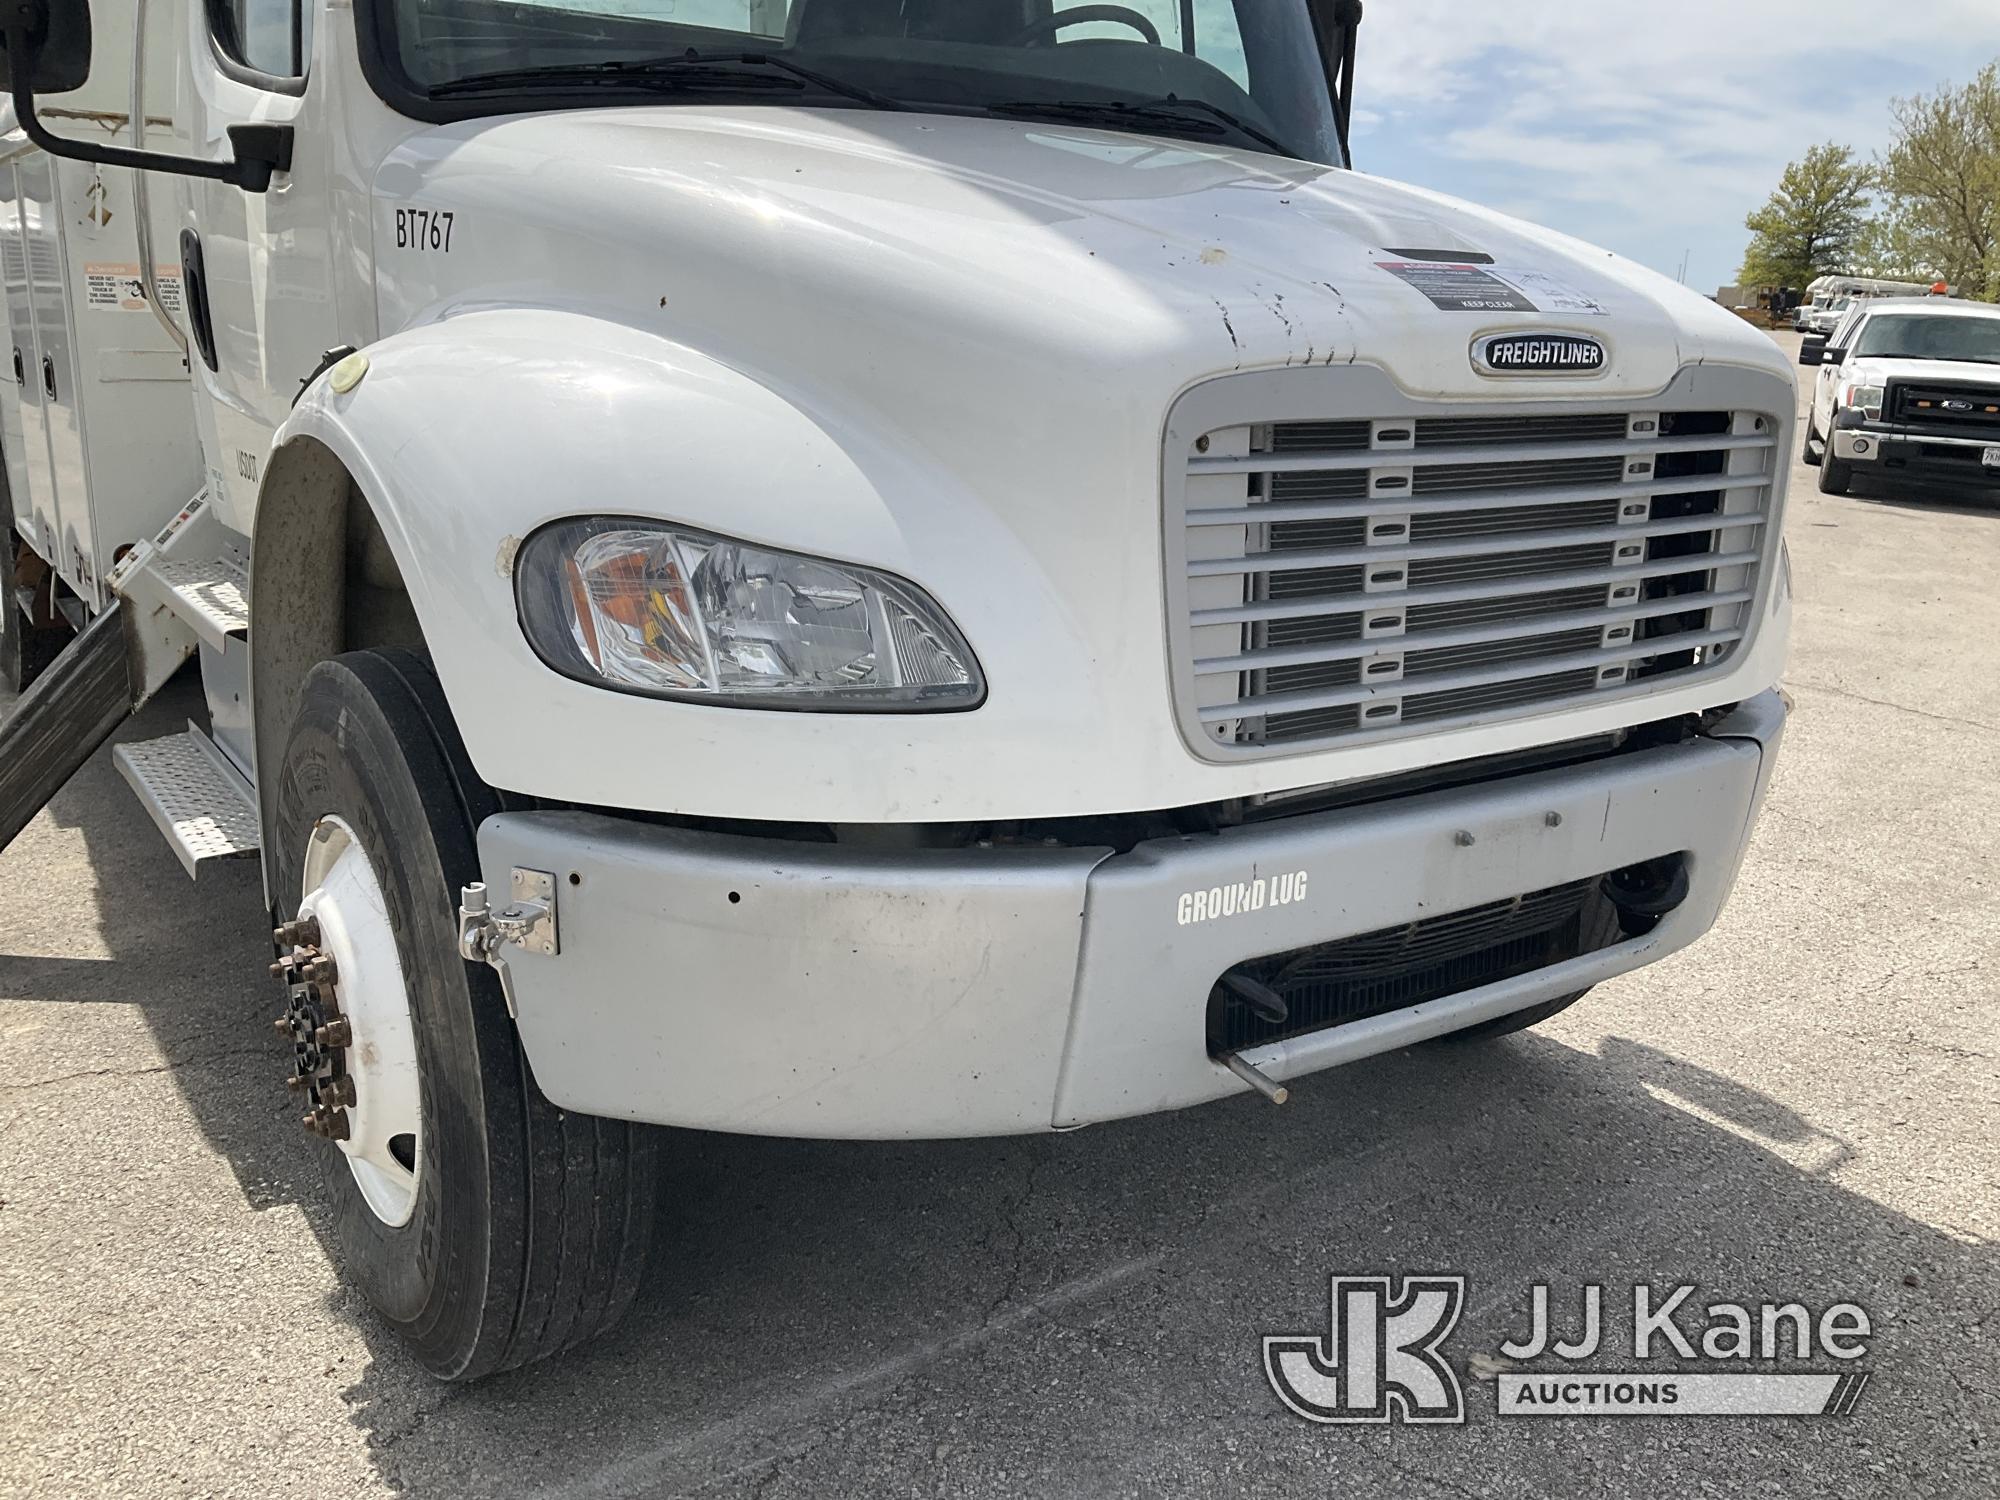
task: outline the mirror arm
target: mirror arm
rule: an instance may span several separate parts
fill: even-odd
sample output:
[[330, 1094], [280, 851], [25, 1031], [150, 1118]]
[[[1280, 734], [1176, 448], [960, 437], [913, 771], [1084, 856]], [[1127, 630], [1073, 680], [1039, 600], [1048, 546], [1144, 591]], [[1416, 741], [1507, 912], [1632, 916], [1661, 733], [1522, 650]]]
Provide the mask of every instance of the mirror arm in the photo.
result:
[[[17, 122], [29, 141], [51, 156], [147, 171], [157, 171], [222, 181], [250, 192], [267, 192], [274, 174], [290, 168], [293, 131], [289, 125], [241, 124], [227, 128], [236, 159], [220, 161], [139, 150], [60, 137], [50, 132], [35, 113], [32, 83], [27, 66], [15, 66], [10, 90]], [[4, 32], [8, 55], [15, 60], [32, 56], [31, 35], [24, 26], [9, 25]]]

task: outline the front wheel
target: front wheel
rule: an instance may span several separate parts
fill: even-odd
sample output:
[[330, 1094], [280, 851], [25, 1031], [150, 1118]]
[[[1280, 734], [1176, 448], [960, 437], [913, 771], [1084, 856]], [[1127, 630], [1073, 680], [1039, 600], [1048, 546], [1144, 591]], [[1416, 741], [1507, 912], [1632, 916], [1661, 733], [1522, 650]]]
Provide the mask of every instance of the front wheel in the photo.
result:
[[1818, 488], [1823, 493], [1836, 496], [1846, 496], [1850, 493], [1855, 467], [1852, 462], [1835, 458], [1829, 446], [1820, 466], [1818, 478]]
[[457, 891], [479, 876], [474, 830], [500, 801], [474, 774], [428, 662], [410, 653], [359, 651], [319, 665], [307, 677], [278, 778], [275, 860], [294, 903], [276, 934], [290, 1004], [278, 1024], [294, 1048], [292, 1087], [316, 1144], [333, 1211], [335, 1244], [348, 1275], [427, 1369], [443, 1379], [470, 1379], [554, 1354], [612, 1325], [629, 1305], [642, 1279], [656, 1203], [656, 1132], [648, 1127], [567, 1113], [548, 1103], [534, 1083], [494, 976], [457, 954]]

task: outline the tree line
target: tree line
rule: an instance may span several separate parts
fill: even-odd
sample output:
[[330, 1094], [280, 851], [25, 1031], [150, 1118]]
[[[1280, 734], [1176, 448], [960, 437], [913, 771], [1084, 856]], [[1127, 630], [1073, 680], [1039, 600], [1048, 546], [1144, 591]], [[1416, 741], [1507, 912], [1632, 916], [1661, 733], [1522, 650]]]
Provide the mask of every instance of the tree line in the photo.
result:
[[1786, 167], [1777, 191], [1745, 221], [1753, 234], [1739, 278], [1743, 285], [1803, 288], [1820, 275], [1843, 274], [1901, 280], [1950, 282], [1962, 296], [2000, 302], [2000, 62], [1995, 62], [1966, 84], [1892, 102], [1893, 135], [1887, 150], [1873, 161], [1862, 160], [1852, 148], [1829, 141]]

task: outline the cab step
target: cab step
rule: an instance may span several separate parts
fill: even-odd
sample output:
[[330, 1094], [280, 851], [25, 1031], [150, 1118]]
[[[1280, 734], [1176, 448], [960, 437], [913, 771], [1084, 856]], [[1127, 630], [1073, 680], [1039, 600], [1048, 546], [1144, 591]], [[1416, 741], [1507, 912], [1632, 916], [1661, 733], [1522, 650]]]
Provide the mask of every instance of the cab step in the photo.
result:
[[260, 826], [255, 797], [250, 785], [205, 733], [191, 724], [187, 732], [152, 740], [122, 743], [113, 748], [113, 761], [160, 828], [191, 877], [198, 876], [202, 868], [217, 861], [256, 855], [260, 845]]
[[225, 557], [158, 561], [152, 568], [164, 590], [168, 608], [205, 644], [222, 651], [229, 639], [247, 637], [249, 625], [248, 578], [244, 570]]

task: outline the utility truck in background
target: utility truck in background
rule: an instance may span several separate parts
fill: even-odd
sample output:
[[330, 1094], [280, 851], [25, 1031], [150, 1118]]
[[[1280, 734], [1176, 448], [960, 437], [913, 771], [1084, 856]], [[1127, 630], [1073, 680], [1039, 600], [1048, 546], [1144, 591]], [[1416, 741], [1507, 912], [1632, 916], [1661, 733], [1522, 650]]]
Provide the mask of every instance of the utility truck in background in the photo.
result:
[[10, 96], [0, 214], [13, 379], [0, 384], [11, 527], [2, 660], [27, 686], [0, 727], [0, 842], [185, 663], [197, 662], [207, 713], [182, 735], [118, 743], [114, 759], [188, 868], [261, 855], [288, 1083], [324, 1169], [345, 1270], [430, 1370], [467, 1379], [572, 1345], [619, 1316], [646, 1261], [662, 1127], [882, 1140], [1057, 1131], [1254, 1092], [1279, 1102], [1304, 1077], [1433, 1038], [1523, 1028], [1708, 931], [1732, 885], [1781, 737], [1790, 580], [1780, 541], [1796, 385], [1770, 337], [1638, 265], [1487, 211], [1349, 169], [1356, 0], [138, 0], [0, 0]]

